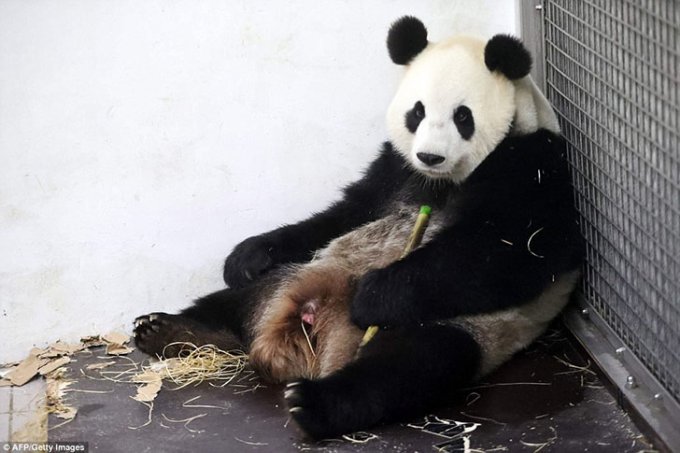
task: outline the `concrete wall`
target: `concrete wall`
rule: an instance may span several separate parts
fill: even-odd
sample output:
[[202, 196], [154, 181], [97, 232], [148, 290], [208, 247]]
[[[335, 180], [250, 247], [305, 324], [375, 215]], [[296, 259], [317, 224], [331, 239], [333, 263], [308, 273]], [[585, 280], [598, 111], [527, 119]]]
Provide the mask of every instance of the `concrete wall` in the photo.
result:
[[361, 1], [139, 0], [0, 0], [0, 362], [22, 357], [31, 346], [129, 327], [134, 316], [153, 310], [175, 311], [193, 298], [221, 287], [222, 260], [234, 245], [246, 237], [304, 217], [337, 197], [339, 187], [355, 178], [385, 138], [384, 113], [401, 71], [387, 58], [384, 42], [389, 23], [404, 14], [415, 14], [426, 23], [434, 40], [459, 31], [485, 36], [515, 30], [514, 1], [485, 0]]

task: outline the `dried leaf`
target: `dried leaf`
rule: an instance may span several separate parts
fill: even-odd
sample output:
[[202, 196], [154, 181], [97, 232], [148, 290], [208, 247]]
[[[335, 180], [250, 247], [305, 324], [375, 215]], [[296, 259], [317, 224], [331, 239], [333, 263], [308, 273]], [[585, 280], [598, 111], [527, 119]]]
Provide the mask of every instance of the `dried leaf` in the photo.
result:
[[103, 362], [92, 364], [86, 366], [85, 369], [90, 370], [96, 370], [105, 368], [112, 365], [116, 364], [116, 361], [111, 361]]
[[48, 377], [46, 380], [46, 387], [45, 396], [47, 412], [53, 414], [59, 418], [66, 420], [71, 420], [77, 415], [77, 409], [66, 405], [63, 400], [64, 392], [65, 389], [72, 384], [72, 381], [66, 381], [60, 376], [55, 377]]
[[146, 383], [142, 385], [137, 388], [137, 394], [132, 398], [140, 402], [150, 402], [154, 400], [158, 394], [161, 389], [162, 385], [162, 381], [159, 376], [157, 379], [153, 381]]
[[107, 345], [106, 354], [111, 355], [124, 355], [128, 354], [134, 350], [130, 348], [121, 344], [113, 343], [111, 343]]
[[93, 336], [89, 336], [81, 338], [81, 343], [87, 348], [96, 347], [106, 345], [106, 342], [98, 335], [91, 335]]
[[69, 420], [74, 419], [77, 414], [77, 409], [71, 406], [62, 406], [60, 409], [54, 412], [55, 416], [62, 419]]
[[42, 354], [47, 352], [48, 350], [48, 348], [40, 348], [34, 347], [29, 350], [28, 356], [39, 356]]
[[104, 341], [111, 344], [124, 345], [130, 341], [130, 336], [121, 332], [115, 331], [107, 334], [102, 337]]
[[150, 368], [148, 368], [142, 372], [135, 374], [132, 378], [132, 382], [139, 383], [149, 383], [159, 381], [162, 379], [162, 375], [158, 372]]
[[34, 348], [29, 356], [25, 359], [15, 368], [4, 377], [9, 378], [12, 384], [16, 386], [21, 386], [30, 381], [33, 377], [37, 375], [39, 369], [49, 361], [46, 359], [42, 359], [33, 354], [36, 348]]
[[70, 363], [71, 359], [66, 356], [64, 356], [57, 359], [51, 361], [44, 365], [38, 369], [39, 374], [45, 375], [57, 369], [66, 364]]
[[66, 343], [61, 341], [57, 341], [49, 346], [43, 353], [39, 354], [40, 357], [46, 358], [59, 356], [66, 355], [71, 355], [82, 350], [86, 348], [86, 346], [80, 343], [72, 343], [74, 344]]
[[12, 368], [18, 366], [20, 362], [16, 361], [17, 362], [9, 362], [1, 364], [0, 365], [0, 369], [5, 369]]

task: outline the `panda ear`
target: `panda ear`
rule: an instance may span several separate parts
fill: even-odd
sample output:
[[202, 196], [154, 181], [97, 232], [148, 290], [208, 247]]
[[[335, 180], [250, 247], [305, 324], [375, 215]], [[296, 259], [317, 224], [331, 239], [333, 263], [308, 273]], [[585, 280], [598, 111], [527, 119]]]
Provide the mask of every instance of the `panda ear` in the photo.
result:
[[411, 16], [404, 16], [392, 24], [388, 33], [387, 41], [387, 45], [390, 57], [394, 63], [401, 65], [406, 65], [428, 45], [426, 28], [420, 20]]
[[530, 54], [519, 39], [509, 35], [503, 35], [499, 34], [491, 38], [485, 46], [484, 55], [485, 64], [490, 71], [497, 70], [503, 74], [509, 79], [513, 80], [521, 78], [529, 74], [532, 63], [532, 59]]

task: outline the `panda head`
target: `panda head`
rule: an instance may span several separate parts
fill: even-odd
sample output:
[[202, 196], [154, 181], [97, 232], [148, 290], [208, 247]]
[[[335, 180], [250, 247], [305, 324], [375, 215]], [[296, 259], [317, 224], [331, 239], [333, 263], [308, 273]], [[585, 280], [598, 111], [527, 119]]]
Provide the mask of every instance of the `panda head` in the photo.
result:
[[[539, 99], [533, 99], [535, 86], [527, 76], [531, 67], [531, 56], [518, 39], [505, 35], [496, 35], [487, 42], [471, 37], [455, 37], [436, 43], [427, 42], [427, 29], [417, 18], [406, 16], [391, 25], [386, 44], [393, 63], [406, 66], [406, 71], [388, 110], [387, 123], [391, 141], [395, 147], [415, 170], [430, 178], [461, 182], [478, 166], [515, 127], [515, 122], [525, 133], [537, 128], [541, 100], [545, 100], [538, 92]], [[549, 111], [547, 123], [555, 117], [546, 101], [545, 106]], [[534, 112], [530, 119], [520, 115], [525, 110]], [[526, 104], [532, 104], [534, 108], [527, 109]]]

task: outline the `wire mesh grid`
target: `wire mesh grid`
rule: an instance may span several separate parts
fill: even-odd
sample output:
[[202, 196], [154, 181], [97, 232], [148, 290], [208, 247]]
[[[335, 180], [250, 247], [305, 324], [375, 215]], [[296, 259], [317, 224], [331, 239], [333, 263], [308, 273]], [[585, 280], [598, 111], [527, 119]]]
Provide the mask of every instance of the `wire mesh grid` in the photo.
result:
[[587, 260], [583, 288], [585, 298], [676, 400], [680, 400], [680, 101], [680, 2], [672, 0], [547, 0], [544, 4], [545, 64], [546, 94], [558, 112], [567, 141], [582, 230], [587, 243]]

